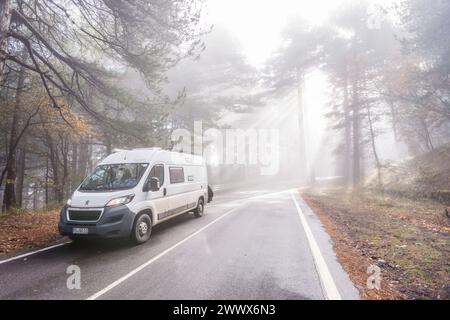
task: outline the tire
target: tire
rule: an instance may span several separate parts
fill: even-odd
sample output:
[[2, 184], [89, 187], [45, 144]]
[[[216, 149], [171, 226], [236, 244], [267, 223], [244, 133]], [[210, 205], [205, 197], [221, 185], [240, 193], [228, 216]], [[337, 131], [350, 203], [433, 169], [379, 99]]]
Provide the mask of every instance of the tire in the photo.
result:
[[133, 243], [138, 245], [141, 244], [145, 243], [150, 237], [152, 229], [152, 222], [151, 218], [148, 214], [144, 213], [137, 217], [133, 225], [133, 228], [131, 234], [131, 239]]
[[203, 216], [204, 212], [204, 202], [202, 198], [200, 199], [199, 200], [196, 209], [193, 211], [196, 218], [199, 218]]

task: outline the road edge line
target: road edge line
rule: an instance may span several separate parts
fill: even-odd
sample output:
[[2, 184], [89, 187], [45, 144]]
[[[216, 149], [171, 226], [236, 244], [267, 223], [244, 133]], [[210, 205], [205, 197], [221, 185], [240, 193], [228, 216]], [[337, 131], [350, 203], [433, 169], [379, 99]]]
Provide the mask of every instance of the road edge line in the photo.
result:
[[70, 242], [71, 241], [57, 244], [40, 249], [30, 252], [26, 253], [16, 256], [3, 260], [0, 260], [0, 265], [3, 264], [16, 260], [30, 256], [35, 254], [38, 253], [50, 250], [54, 248], [69, 244]]
[[[0, 260], [0, 265], [23, 258], [33, 255], [37, 253], [43, 252], [71, 243], [71, 241], [66, 241], [68, 242], [61, 243], [46, 247], [36, 250], [22, 254], [2, 260]], [[243, 199], [241, 200], [250, 200], [254, 198], [264, 196], [262, 195], [258, 195], [260, 196], [251, 197]], [[283, 193], [287, 191], [286, 189], [285, 191], [266, 194], [269, 195]], [[215, 205], [210, 205], [207, 207], [213, 207], [217, 205]], [[220, 205], [219, 203], [217, 206]]]
[[297, 201], [296, 196], [297, 190], [290, 190], [291, 196], [294, 203], [300, 218], [301, 223], [306, 235], [308, 242], [321, 283], [325, 294], [325, 298], [329, 300], [343, 300], [337, 288], [333, 278], [318, 245], [316, 241], [309, 225]]
[[103, 289], [85, 299], [87, 300], [95, 300], [117, 286], [131, 277], [151, 264], [157, 260], [170, 252], [176, 248], [189, 240], [219, 221], [238, 209], [240, 207], [236, 207], [228, 211], [222, 215], [206, 225], [196, 231], [173, 245], [144, 263], [139, 266], [126, 274]]

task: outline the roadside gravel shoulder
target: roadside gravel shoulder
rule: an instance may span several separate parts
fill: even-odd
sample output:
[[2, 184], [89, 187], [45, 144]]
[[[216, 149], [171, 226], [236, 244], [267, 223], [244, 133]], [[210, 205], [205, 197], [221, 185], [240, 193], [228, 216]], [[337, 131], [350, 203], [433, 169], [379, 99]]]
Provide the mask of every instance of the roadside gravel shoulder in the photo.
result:
[[[352, 195], [341, 190], [310, 190], [301, 192], [304, 199], [319, 217], [334, 242], [334, 246], [338, 259], [357, 287], [363, 299], [450, 299], [450, 275], [448, 267], [450, 240], [446, 218], [442, 216], [443, 206], [436, 203], [406, 200], [369, 194]], [[367, 268], [372, 265], [380, 267], [382, 274], [381, 290], [367, 289]]]

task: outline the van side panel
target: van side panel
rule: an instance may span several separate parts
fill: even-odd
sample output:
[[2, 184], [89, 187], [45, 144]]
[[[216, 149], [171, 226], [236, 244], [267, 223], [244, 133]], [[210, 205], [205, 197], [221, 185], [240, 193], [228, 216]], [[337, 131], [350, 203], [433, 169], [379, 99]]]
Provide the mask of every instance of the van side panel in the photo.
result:
[[[164, 221], [181, 213], [194, 209], [197, 205], [199, 198], [203, 196], [206, 200], [205, 194], [207, 194], [207, 183], [205, 174], [206, 170], [205, 166], [185, 165], [167, 165], [167, 176], [168, 178], [166, 187], [167, 191], [166, 199], [168, 204], [168, 211], [162, 214], [158, 218], [158, 222]], [[170, 179], [170, 167], [175, 168], [183, 168], [184, 182], [173, 183]]]
[[195, 208], [197, 204], [199, 196], [198, 194], [202, 187], [200, 183], [199, 182], [199, 168], [201, 167], [193, 166], [186, 166], [185, 169], [186, 183], [189, 187], [189, 189], [193, 191], [188, 194], [187, 197], [189, 205], [191, 205]]
[[152, 221], [153, 225], [157, 223], [157, 210], [155, 206], [154, 205], [153, 201], [149, 200], [143, 200], [131, 206], [129, 206], [130, 210], [136, 215], [140, 212], [144, 211], [145, 210], [151, 210], [152, 214]]

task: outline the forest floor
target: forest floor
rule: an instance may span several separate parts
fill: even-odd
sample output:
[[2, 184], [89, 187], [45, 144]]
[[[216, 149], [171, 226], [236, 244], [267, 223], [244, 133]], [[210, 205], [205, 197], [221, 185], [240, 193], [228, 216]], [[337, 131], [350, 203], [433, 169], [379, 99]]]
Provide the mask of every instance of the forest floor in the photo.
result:
[[[302, 190], [302, 196], [319, 217], [333, 240], [338, 259], [348, 273], [359, 290], [363, 299], [450, 299], [450, 219], [445, 213], [445, 206], [436, 202], [425, 200], [415, 200], [378, 194], [371, 192], [349, 193], [342, 189]], [[371, 264], [381, 268], [381, 290], [367, 289], [368, 269]]]
[[43, 211], [35, 211], [21, 210], [6, 214], [0, 214], [0, 257], [5, 254], [45, 246], [61, 238], [58, 231], [59, 211], [57, 210]]

